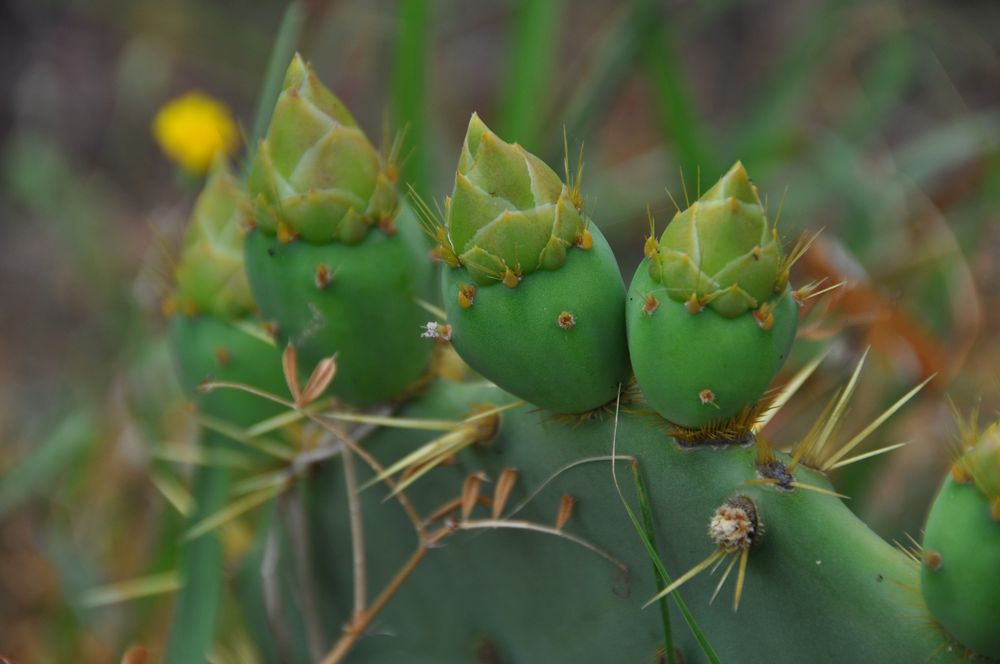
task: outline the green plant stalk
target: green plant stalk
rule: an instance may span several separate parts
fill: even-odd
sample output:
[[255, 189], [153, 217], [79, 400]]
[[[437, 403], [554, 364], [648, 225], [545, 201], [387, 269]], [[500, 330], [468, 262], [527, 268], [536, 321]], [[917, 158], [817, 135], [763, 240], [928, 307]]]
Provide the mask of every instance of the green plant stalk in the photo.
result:
[[[798, 489], [788, 494], [754, 483], [754, 449], [742, 448], [682, 450], [663, 434], [655, 419], [623, 412], [619, 423], [617, 455], [635, 455], [643, 472], [656, 479], [648, 486], [657, 535], [669, 544], [659, 555], [675, 579], [714, 550], [704, 531], [714, 509], [736, 493], [755, 500], [766, 532], [750, 554], [742, 603], [735, 614], [729, 601], [707, 602], [718, 580], [704, 573], [680, 590], [721, 661], [922, 661], [935, 652], [939, 661], [959, 661], [940, 632], [920, 621], [920, 595], [905, 586], [915, 582], [917, 570], [903, 554], [877, 537], [834, 496]], [[413, 662], [465, 662], [476, 650], [495, 652], [503, 661], [652, 661], [663, 640], [662, 618], [656, 610], [641, 609], [658, 585], [646, 551], [622, 511], [607, 462], [582, 464], [558, 476], [513, 519], [552, 524], [562, 495], [573, 495], [580, 503], [563, 529], [595, 544], [627, 564], [627, 576], [589, 550], [555, 536], [513, 530], [455, 533], [431, 551], [378, 618], [379, 632], [393, 632], [393, 638], [373, 634], [358, 641], [351, 661], [387, 661], [404, 656]], [[517, 468], [520, 477], [507, 505], [515, 505], [566, 463], [610, 453], [613, 425], [610, 419], [576, 425], [555, 420], [549, 413], [522, 408], [504, 414], [499, 436], [490, 443], [460, 453], [455, 464], [435, 470], [406, 492], [423, 514], [456, 497], [466, 474], [482, 470], [495, 480], [503, 468]], [[413, 530], [395, 502], [383, 502], [384, 488], [362, 492], [366, 539], [372, 552], [367, 573], [374, 589], [383, 587], [413, 550]], [[343, 487], [335, 461], [317, 475], [311, 500], [316, 560], [350, 560], [343, 507]], [[441, 382], [399, 413], [408, 417], [462, 417], [473, 403], [503, 403], [511, 398], [492, 388]], [[318, 566], [316, 573], [326, 620], [340, 625], [348, 618], [351, 577], [347, 564]], [[383, 430], [366, 439], [366, 448], [386, 463], [419, 445], [421, 437], [405, 430]], [[701, 649], [688, 632], [675, 632], [676, 645], [687, 661], [697, 661]], [[796, 480], [830, 490], [820, 474], [799, 468]]]
[[398, 14], [398, 32], [396, 40], [391, 83], [391, 110], [393, 123], [396, 128], [405, 131], [402, 153], [403, 158], [401, 182], [412, 186], [419, 194], [426, 196], [429, 186], [424, 100], [427, 59], [430, 4], [425, 0], [400, 0]]
[[713, 181], [718, 175], [715, 157], [709, 145], [705, 129], [699, 121], [692, 97], [683, 78], [676, 47], [673, 41], [671, 31], [664, 18], [651, 0], [636, 0], [643, 18], [649, 25], [644, 32], [643, 51], [646, 66], [652, 85], [663, 131], [673, 143], [682, 172], [689, 178], [695, 178], [699, 172], [707, 181]]
[[[202, 413], [241, 427], [246, 427], [265, 417], [279, 413], [281, 408], [252, 395], [233, 391], [217, 391], [197, 396], [197, 385], [210, 376], [245, 383], [280, 394], [284, 389], [278, 350], [230, 323], [211, 316], [189, 317], [178, 313], [170, 322], [169, 334], [182, 385], [186, 393], [195, 397]], [[166, 662], [179, 664], [203, 660], [214, 642], [224, 579], [223, 551], [218, 533], [210, 533], [182, 543], [179, 567], [182, 587], [177, 594], [167, 642]], [[192, 491], [196, 506], [187, 519], [188, 528], [222, 508], [226, 503], [230, 481], [230, 469], [203, 466], [195, 471]], [[201, 443], [206, 449], [246, 450], [219, 434], [204, 431]]]
[[504, 90], [500, 105], [500, 121], [501, 133], [509, 140], [518, 142], [530, 150], [539, 150], [538, 137], [546, 109], [539, 102], [546, 98], [546, 91], [550, 88], [554, 54], [558, 45], [560, 21], [563, 15], [563, 2], [556, 0], [521, 0], [517, 3], [509, 50], [510, 56]]

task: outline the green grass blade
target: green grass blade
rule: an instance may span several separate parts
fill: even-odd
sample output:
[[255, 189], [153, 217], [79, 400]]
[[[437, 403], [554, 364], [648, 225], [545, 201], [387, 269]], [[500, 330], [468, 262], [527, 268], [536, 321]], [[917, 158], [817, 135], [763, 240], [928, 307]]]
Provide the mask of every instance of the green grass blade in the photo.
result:
[[59, 424], [29, 455], [17, 462], [15, 472], [7, 472], [0, 480], [0, 518], [23, 501], [51, 486], [59, 473], [72, 464], [86, 449], [94, 439], [96, 423], [93, 412], [87, 408], [82, 408], [66, 416]]
[[[181, 588], [175, 603], [168, 637], [165, 662], [169, 664], [204, 661], [214, 641], [223, 586], [223, 554], [221, 541], [217, 533], [184, 542], [181, 553], [180, 570]], [[203, 468], [196, 473], [193, 492], [196, 508], [189, 518], [189, 524], [196, 524], [221, 508], [225, 503], [230, 474], [227, 469]]]
[[546, 108], [541, 101], [551, 98], [551, 76], [553, 69], [553, 57], [558, 43], [560, 19], [563, 13], [563, 2], [559, 0], [520, 0], [515, 11], [512, 37], [508, 51], [510, 56], [503, 95], [501, 99], [499, 123], [501, 134], [507, 141], [517, 141], [530, 150], [538, 150], [538, 136]]
[[817, 80], [816, 73], [821, 66], [828, 49], [841, 34], [840, 29], [847, 8], [853, 3], [840, 0], [827, 0], [821, 8], [814, 12], [812, 22], [799, 31], [799, 37], [786, 51], [781, 61], [762, 88], [750, 112], [739, 120], [740, 125], [734, 129], [735, 152], [727, 157], [738, 158], [751, 165], [755, 173], [761, 173], [761, 161], [768, 160], [777, 150], [788, 135], [789, 114], [810, 90], [810, 86]]
[[646, 29], [643, 32], [643, 55], [655, 98], [661, 126], [676, 152], [682, 171], [690, 181], [694, 181], [699, 170], [704, 181], [712, 182], [718, 174], [712, 151], [707, 141], [705, 129], [698, 118], [698, 112], [684, 79], [670, 28], [656, 5], [650, 0], [636, 0]]
[[425, 117], [424, 100], [430, 3], [426, 0], [400, 0], [398, 7], [398, 26], [391, 83], [391, 116], [394, 127], [405, 131], [401, 152], [402, 161], [401, 190], [406, 190], [409, 183], [421, 196], [428, 197], [428, 160], [425, 136]]
[[[656, 550], [655, 531], [653, 522], [650, 502], [637, 463], [633, 462], [632, 469], [644, 530], [652, 548]], [[661, 597], [658, 601], [663, 623], [665, 651], [666, 660], [668, 664], [676, 664], [669, 610], [666, 597]], [[653, 565], [656, 582], [657, 593], [668, 587], [670, 582], [655, 565]]]
[[[711, 644], [677, 591], [671, 594], [688, 627], [699, 644], [703, 652], [711, 664], [721, 664], [721, 661]], [[629, 505], [623, 501], [626, 510], [661, 580], [668, 585], [672, 580], [657, 552], [654, 544], [650, 539]], [[637, 470], [635, 474], [637, 483], [641, 486], [641, 495], [648, 495], [640, 475]], [[647, 497], [646, 506], [650, 505]]]
[[285, 72], [295, 52], [304, 26], [306, 15], [304, 4], [299, 0], [290, 3], [286, 9], [274, 43], [257, 103], [252, 129], [247, 141], [247, 168], [251, 161], [258, 142], [265, 134], [270, 121], [274, 106], [281, 89]]

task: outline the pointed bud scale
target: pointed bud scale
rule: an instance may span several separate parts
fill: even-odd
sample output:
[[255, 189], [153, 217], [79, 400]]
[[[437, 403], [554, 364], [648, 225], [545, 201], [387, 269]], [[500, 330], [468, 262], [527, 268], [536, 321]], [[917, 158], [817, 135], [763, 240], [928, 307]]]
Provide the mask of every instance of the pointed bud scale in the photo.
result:
[[277, 321], [280, 343], [295, 345], [302, 375], [308, 375], [322, 359], [337, 354], [337, 371], [329, 390], [344, 401], [361, 407], [387, 400], [408, 389], [425, 371], [433, 349], [419, 338], [425, 314], [416, 301], [430, 299], [433, 267], [426, 258], [426, 246], [418, 221], [395, 191], [396, 166], [374, 148], [342, 103], [319, 80], [298, 55], [290, 65], [267, 132], [253, 159], [249, 187], [253, 202], [254, 228], [246, 238], [246, 263], [250, 285], [264, 318]]
[[1000, 492], [1000, 426], [993, 424], [979, 434], [975, 442], [954, 465], [962, 472], [949, 474], [933, 504], [925, 528], [921, 574], [921, 591], [929, 612], [950, 635], [977, 654], [992, 658], [1000, 658], [1000, 596], [995, 581], [1000, 565], [1000, 520], [995, 509]]
[[798, 305], [787, 288], [787, 262], [782, 255], [779, 237], [767, 222], [756, 188], [752, 185], [743, 166], [738, 162], [709, 190], [685, 210], [677, 213], [656, 244], [647, 239], [644, 259], [637, 270], [629, 290], [627, 309], [629, 348], [637, 381], [650, 405], [667, 420], [687, 429], [707, 429], [725, 424], [758, 401], [787, 356], [797, 328]]
[[458, 163], [454, 190], [446, 209], [447, 248], [454, 252], [457, 264], [445, 270], [443, 298], [452, 330], [452, 345], [469, 365], [504, 389], [536, 405], [558, 412], [577, 413], [596, 408], [614, 399], [627, 371], [627, 350], [624, 332], [624, 286], [616, 261], [605, 239], [578, 207], [580, 197], [577, 185], [567, 185], [544, 163], [518, 145], [504, 142], [473, 114]]
[[175, 275], [176, 285], [171, 297], [172, 307], [180, 313], [190, 315], [207, 314], [226, 319], [242, 318], [256, 310], [245, 275], [243, 257], [244, 225], [249, 216], [248, 204], [245, 193], [231, 172], [224, 158], [217, 157], [204, 187], [196, 202], [185, 236]]

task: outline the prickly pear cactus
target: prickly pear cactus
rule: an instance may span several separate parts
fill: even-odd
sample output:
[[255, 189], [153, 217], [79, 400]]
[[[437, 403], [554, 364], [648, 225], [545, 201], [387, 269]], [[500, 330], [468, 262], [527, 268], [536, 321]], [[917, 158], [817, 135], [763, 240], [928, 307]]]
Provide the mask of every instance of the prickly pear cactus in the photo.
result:
[[788, 270], [776, 229], [768, 224], [756, 187], [752, 184], [742, 163], [736, 163], [718, 182], [685, 210], [677, 213], [658, 240], [651, 236], [646, 242], [645, 257], [636, 272], [628, 292], [627, 315], [629, 347], [637, 380], [651, 406], [663, 417], [682, 428], [697, 430], [726, 430], [728, 423], [751, 411], [787, 357], [797, 327], [798, 306], [788, 286]]
[[971, 651], [1000, 659], [1000, 598], [995, 580], [1000, 569], [1000, 425], [994, 424], [981, 432], [976, 432], [945, 480], [928, 516], [923, 543], [921, 589], [930, 613], [946, 631]]
[[345, 402], [366, 406], [399, 395], [419, 378], [427, 366], [431, 350], [415, 333], [426, 318], [417, 300], [430, 298], [432, 274], [418, 220], [398, 197], [395, 185], [396, 169], [392, 156], [384, 157], [377, 152], [340, 101], [322, 83], [298, 55], [289, 68], [265, 139], [255, 154], [249, 184], [254, 219], [246, 241], [246, 266], [252, 290], [264, 317], [276, 323], [279, 340], [295, 345], [306, 376], [321, 359], [337, 353], [339, 370], [330, 390]]
[[561, 413], [580, 413], [612, 402], [628, 368], [623, 316], [624, 286], [614, 255], [598, 229], [583, 213], [578, 183], [565, 183], [544, 163], [518, 145], [506, 143], [488, 129], [476, 114], [470, 120], [458, 165], [453, 193], [447, 204], [446, 235], [440, 232], [438, 253], [447, 263], [443, 278], [443, 295], [453, 345], [468, 364], [503, 388], [535, 404]]

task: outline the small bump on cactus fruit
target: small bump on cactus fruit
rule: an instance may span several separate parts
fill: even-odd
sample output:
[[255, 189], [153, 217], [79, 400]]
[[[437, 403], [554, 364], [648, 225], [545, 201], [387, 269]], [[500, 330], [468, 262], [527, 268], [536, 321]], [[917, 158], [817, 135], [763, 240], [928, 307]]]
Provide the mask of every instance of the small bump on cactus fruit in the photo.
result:
[[1000, 523], [994, 510], [1000, 490], [1000, 426], [996, 423], [972, 436], [968, 446], [954, 464], [931, 508], [925, 529], [921, 570], [921, 590], [930, 613], [946, 631], [968, 649], [991, 658], [1000, 658], [1000, 594], [993, 582], [1000, 567]]
[[249, 184], [255, 223], [246, 240], [246, 265], [251, 288], [265, 318], [278, 321], [279, 342], [294, 344], [304, 375], [325, 358], [337, 353], [338, 372], [329, 390], [348, 404], [365, 407], [400, 395], [423, 374], [433, 349], [418, 337], [424, 314], [416, 301], [430, 299], [433, 273], [419, 223], [407, 205], [398, 201], [395, 188], [396, 168], [393, 162], [399, 141], [384, 156], [374, 148], [341, 102], [322, 83], [298, 55], [290, 65], [266, 135], [254, 157]]
[[777, 230], [768, 223], [755, 186], [751, 183], [742, 164], [737, 162], [717, 183], [685, 210], [678, 212], [657, 241], [652, 229], [644, 248], [646, 256], [638, 268], [629, 290], [627, 305], [629, 348], [638, 383], [651, 407], [676, 426], [689, 430], [717, 430], [727, 423], [744, 422], [739, 416], [760, 399], [787, 356], [797, 328], [799, 306], [788, 290], [787, 275], [790, 259], [783, 255]]
[[605, 239], [582, 211], [579, 173], [571, 184], [564, 183], [550, 167], [518, 145], [506, 143], [489, 130], [476, 114], [472, 116], [461, 152], [452, 196], [446, 202], [445, 233], [431, 223], [428, 232], [440, 242], [436, 254], [447, 263], [443, 281], [445, 303], [455, 349], [472, 368], [516, 396], [559, 413], [581, 413], [613, 401], [627, 372], [627, 350], [623, 318], [624, 286], [616, 261]]

